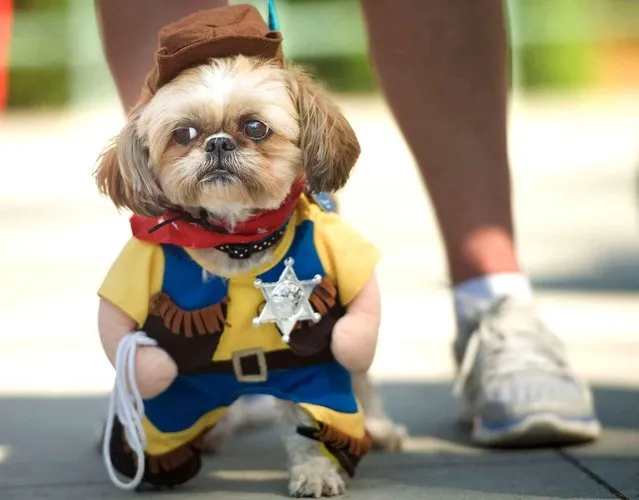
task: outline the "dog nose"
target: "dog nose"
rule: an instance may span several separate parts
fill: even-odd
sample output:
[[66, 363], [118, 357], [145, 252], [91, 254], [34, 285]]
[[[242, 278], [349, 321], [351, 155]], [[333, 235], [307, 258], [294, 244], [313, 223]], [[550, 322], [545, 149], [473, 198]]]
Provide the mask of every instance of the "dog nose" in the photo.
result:
[[218, 154], [235, 150], [237, 146], [236, 142], [232, 138], [228, 137], [213, 137], [207, 141], [205, 147], [205, 151], [211, 153], [218, 153]]

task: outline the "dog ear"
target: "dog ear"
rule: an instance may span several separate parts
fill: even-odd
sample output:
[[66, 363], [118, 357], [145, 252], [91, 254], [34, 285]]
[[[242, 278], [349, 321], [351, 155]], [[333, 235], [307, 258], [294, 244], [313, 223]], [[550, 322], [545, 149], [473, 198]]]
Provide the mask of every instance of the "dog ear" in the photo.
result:
[[132, 111], [128, 122], [121, 132], [105, 149], [100, 156], [94, 175], [98, 186], [102, 193], [108, 195], [118, 208], [127, 208], [135, 213], [147, 216], [158, 216], [166, 210], [168, 203], [164, 196], [150, 167], [148, 150], [144, 147], [136, 130], [136, 122], [140, 109]]
[[311, 192], [330, 192], [338, 190], [345, 184], [360, 153], [360, 145], [352, 128], [337, 106], [332, 102], [321, 86], [314, 82], [305, 74], [298, 70], [292, 70], [293, 80], [291, 87], [292, 96], [297, 107], [300, 123], [300, 146], [303, 157], [303, 166]]

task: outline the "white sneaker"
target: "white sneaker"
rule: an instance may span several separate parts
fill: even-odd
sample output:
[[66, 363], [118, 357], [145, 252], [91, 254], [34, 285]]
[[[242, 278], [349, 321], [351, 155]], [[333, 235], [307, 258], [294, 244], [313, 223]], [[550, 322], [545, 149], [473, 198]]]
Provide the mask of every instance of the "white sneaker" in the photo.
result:
[[455, 389], [462, 402], [462, 418], [472, 424], [472, 440], [480, 445], [505, 447], [561, 445], [593, 440], [600, 435], [600, 425], [595, 414], [591, 392], [588, 386], [576, 376], [569, 366], [563, 346], [541, 321], [534, 307], [511, 298], [504, 298], [497, 301], [464, 332], [460, 332], [454, 346], [456, 357], [460, 367]]

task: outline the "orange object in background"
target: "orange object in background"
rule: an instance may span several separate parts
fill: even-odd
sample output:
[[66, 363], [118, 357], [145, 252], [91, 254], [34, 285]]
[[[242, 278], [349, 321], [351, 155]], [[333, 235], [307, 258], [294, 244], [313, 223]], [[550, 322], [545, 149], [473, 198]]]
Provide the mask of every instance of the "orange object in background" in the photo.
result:
[[639, 40], [633, 39], [618, 41], [608, 41], [597, 44], [593, 50], [595, 58], [596, 78], [595, 84], [599, 87], [606, 90], [635, 89], [639, 86]]
[[13, 8], [13, 0], [0, 0], [0, 113], [5, 108], [8, 97], [9, 61], [11, 31]]

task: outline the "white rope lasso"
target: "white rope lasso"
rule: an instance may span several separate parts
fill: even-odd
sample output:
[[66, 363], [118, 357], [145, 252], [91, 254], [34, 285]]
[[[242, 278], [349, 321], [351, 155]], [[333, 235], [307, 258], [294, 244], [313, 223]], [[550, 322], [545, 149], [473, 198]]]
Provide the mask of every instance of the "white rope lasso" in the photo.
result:
[[[114, 485], [124, 490], [133, 490], [138, 487], [144, 474], [145, 466], [145, 460], [146, 438], [142, 424], [145, 415], [144, 404], [135, 379], [135, 361], [138, 346], [156, 346], [158, 342], [146, 336], [144, 332], [135, 332], [124, 336], [117, 346], [115, 358], [115, 366], [116, 376], [113, 390], [110, 397], [103, 443], [103, 458], [110, 478]], [[119, 479], [111, 461], [110, 446], [113, 429], [113, 423], [116, 415], [124, 429], [127, 442], [137, 457], [137, 467], [136, 474], [130, 482], [124, 482]]]

